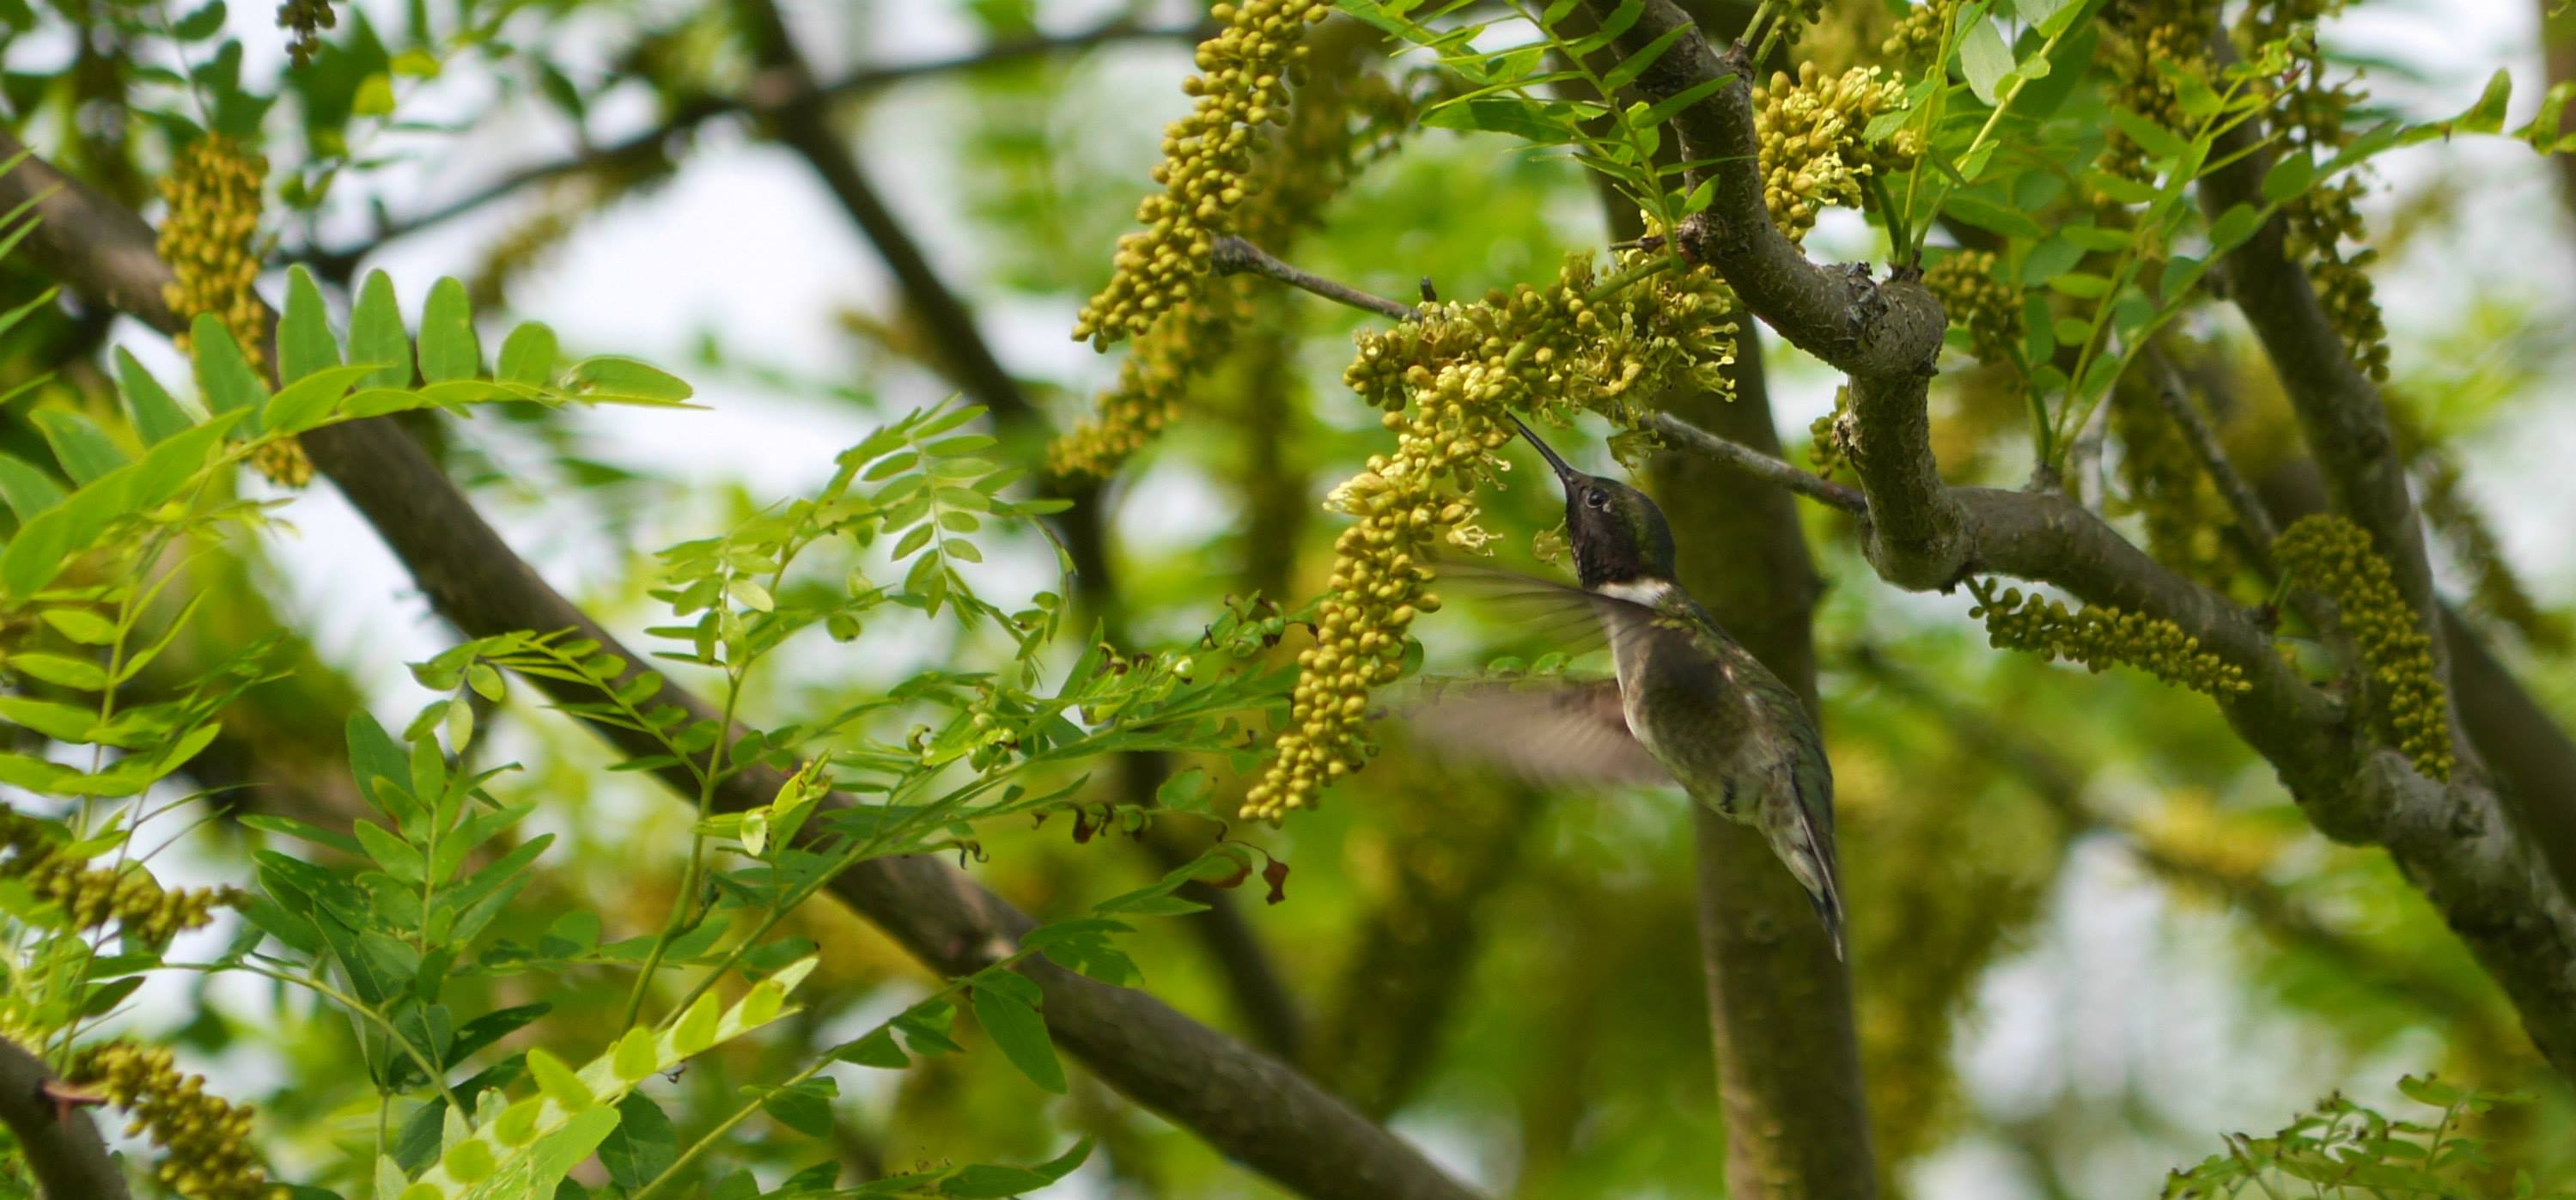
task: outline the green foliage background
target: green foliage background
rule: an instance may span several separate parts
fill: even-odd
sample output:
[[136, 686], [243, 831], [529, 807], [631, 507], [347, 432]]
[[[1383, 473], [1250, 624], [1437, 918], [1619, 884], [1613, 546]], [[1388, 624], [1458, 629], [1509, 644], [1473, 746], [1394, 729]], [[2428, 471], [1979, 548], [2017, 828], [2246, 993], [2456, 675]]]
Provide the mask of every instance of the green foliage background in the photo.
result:
[[[1106, 557], [1075, 577], [1039, 430], [962, 404], [936, 319], [884, 285], [863, 242], [772, 142], [777, 116], [705, 111], [766, 75], [727, 6], [441, 3], [348, 7], [298, 69], [263, 12], [48, 0], [0, 7], [10, 122], [49, 162], [147, 212], [174, 146], [215, 127], [270, 159], [262, 291], [332, 359], [297, 408], [249, 381], [220, 325], [200, 324], [191, 363], [145, 331], [62, 297], [23, 253], [0, 260], [0, 443], [14, 549], [48, 504], [209, 416], [272, 439], [319, 421], [398, 411], [533, 562], [664, 671], [765, 733], [727, 767], [824, 757], [864, 804], [823, 851], [791, 851], [810, 776], [755, 819], [694, 813], [637, 770], [680, 766], [715, 742], [689, 718], [616, 707], [625, 668], [539, 638], [459, 640], [438, 624], [325, 485], [299, 495], [232, 468], [254, 445], [169, 463], [83, 542], [3, 560], [10, 803], [68, 841], [119, 827], [68, 778], [175, 746], [131, 846], [166, 883], [244, 887], [261, 898], [161, 951], [111, 939], [106, 972], [26, 888], [0, 894], [11, 924], [7, 1033], [159, 1042], [256, 1115], [252, 1147], [299, 1195], [398, 1196], [432, 1163], [461, 1181], [475, 1161], [412, 1052], [452, 1055], [455, 1101], [498, 1130], [508, 1098], [597, 1135], [550, 1144], [589, 1194], [856, 1194], [1046, 1195], [1274, 1195], [1268, 1186], [1056, 1058], [1017, 975], [938, 980], [829, 899], [795, 904], [841, 855], [946, 854], [1055, 931], [1046, 953], [1271, 1048], [1474, 1181], [1529, 1196], [1697, 1195], [1724, 1170], [1693, 921], [1688, 816], [1671, 796], [1540, 794], [1404, 744], [1279, 829], [1234, 822], [1343, 519], [1317, 507], [1386, 437], [1339, 381], [1364, 315], [1248, 286], [1233, 339], [1184, 389], [1178, 419], [1105, 487]], [[2382, 854], [2326, 843], [2202, 698], [2126, 669], [2096, 675], [1989, 648], [1967, 604], [1878, 587], [1841, 514], [1807, 512], [1830, 591], [1819, 618], [1864, 1057], [1882, 1171], [1904, 1195], [2142, 1195], [2177, 1167], [2220, 1195], [2329, 1182], [2339, 1152], [2432, 1170], [2478, 1196], [2576, 1180], [2576, 1095], [2539, 1063], [2492, 984]], [[825, 77], [1047, 38], [1065, 44], [852, 90], [840, 128], [1045, 415], [1070, 428], [1116, 366], [1056, 340], [1100, 282], [1180, 96], [1198, 11], [965, 0], [790, 15]], [[2526, 148], [2391, 144], [2369, 203], [2383, 296], [2504, 278], [2456, 307], [2391, 304], [2392, 388], [2425, 479], [2466, 472], [2444, 577], [2562, 720], [2576, 713], [2565, 639], [2568, 561], [2520, 554], [2564, 490], [2513, 446], [2569, 434], [2553, 397], [2568, 302], [2470, 225], [2501, 210], [2529, 243], [2564, 254], [2567, 230]], [[1382, 295], [1463, 297], [1550, 278], [1565, 254], [1605, 243], [1602, 194], [1575, 162], [1452, 118], [1355, 157], [1346, 190], [1289, 221], [1297, 265]], [[1958, 327], [1934, 429], [1951, 481], [2015, 485], [2086, 424], [2079, 403], [2033, 425], [2007, 365], [1974, 366]], [[2232, 324], [2197, 309], [2162, 314], [2241, 403], [2225, 432], [2247, 463], [2286, 452], [2288, 416]], [[129, 684], [155, 723], [123, 743], [71, 722], [62, 658], [168, 635]], [[1461, 602], [1420, 630], [1432, 669], [1458, 671], [1565, 649], [1500, 612]], [[2487, 62], [2398, 58], [2391, 115], [2484, 126]], [[669, 757], [624, 760], [500, 668], [595, 679], [601, 713], [668, 738]], [[1414, 106], [1461, 87], [1346, 16], [1323, 29]], [[582, 166], [379, 248], [376, 238], [576, 141]], [[1544, 486], [1482, 496], [1505, 561], [1529, 565], [1561, 502]], [[1775, 343], [1768, 367], [1791, 433], [1831, 404], [1827, 373]], [[1874, 54], [1890, 14], [1873, 0], [1832, 5], [1807, 54]], [[775, 253], [793, 298], [726, 306], [775, 284], [686, 244], [698, 238]], [[1833, 218], [1809, 251], [1884, 258], [1875, 231]], [[158, 428], [138, 372], [199, 409]], [[112, 640], [43, 622], [54, 610], [113, 613]], [[2039, 389], [2119, 405], [2080, 365]], [[365, 873], [428, 888], [422, 912], [394, 908]], [[723, 1037], [684, 1034], [701, 994], [722, 999]], [[389, 335], [423, 377], [362, 372]], [[2116, 483], [2112, 511], [2146, 529], [2149, 500]], [[1692, 203], [1629, 177], [1630, 207]], [[1269, 983], [1226, 965], [1250, 942]], [[2515, 554], [2477, 554], [2481, 518]]]

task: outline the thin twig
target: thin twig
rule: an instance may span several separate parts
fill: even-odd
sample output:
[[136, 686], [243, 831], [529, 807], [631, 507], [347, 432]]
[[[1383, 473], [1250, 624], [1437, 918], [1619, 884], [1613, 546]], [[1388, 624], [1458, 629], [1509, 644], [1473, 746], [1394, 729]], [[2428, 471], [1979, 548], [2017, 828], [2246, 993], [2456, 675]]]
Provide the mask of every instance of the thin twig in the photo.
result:
[[1414, 307], [1311, 274], [1284, 262], [1240, 237], [1229, 235], [1218, 239], [1213, 250], [1213, 270], [1222, 275], [1251, 272], [1345, 305], [1400, 321], [1413, 319], [1418, 313]]
[[[701, 98], [685, 104], [665, 122], [645, 132], [563, 158], [514, 171], [468, 195], [418, 215], [383, 225], [365, 242], [332, 249], [314, 248], [293, 256], [327, 278], [346, 278], [356, 265], [386, 245], [461, 216], [527, 188], [650, 152], [716, 118], [738, 115], [767, 116], [805, 97], [785, 72], [768, 71], [754, 77], [738, 96]], [[967, 72], [1046, 55], [1078, 51], [1121, 41], [1196, 41], [1214, 28], [1206, 22], [1170, 25], [1141, 25], [1121, 19], [1079, 33], [1014, 39], [956, 56], [866, 68], [812, 89], [813, 95], [829, 103], [917, 80]]]
[[2168, 414], [2178, 423], [2196, 455], [2234, 514], [2257, 556], [2256, 566], [2267, 574], [2271, 572], [2270, 551], [2277, 532], [2266, 506], [2247, 480], [2237, 471], [2205, 417], [2189, 400], [2189, 385], [2171, 359], [2159, 348], [2151, 347], [2144, 351], [2155, 389]]
[[1689, 448], [1707, 455], [1744, 473], [1832, 507], [1852, 513], [1867, 513], [1867, 503], [1859, 490], [1810, 473], [1790, 463], [1702, 429], [1666, 412], [1658, 412], [1649, 418], [1649, 423]]

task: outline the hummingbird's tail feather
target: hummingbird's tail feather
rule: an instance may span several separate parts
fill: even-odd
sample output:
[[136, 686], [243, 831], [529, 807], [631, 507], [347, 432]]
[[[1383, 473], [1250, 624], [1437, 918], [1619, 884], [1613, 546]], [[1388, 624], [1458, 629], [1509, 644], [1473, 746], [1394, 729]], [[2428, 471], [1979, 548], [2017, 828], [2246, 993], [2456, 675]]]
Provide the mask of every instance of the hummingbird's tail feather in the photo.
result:
[[1804, 802], [1787, 805], [1793, 815], [1790, 820], [1771, 834], [1775, 852], [1806, 891], [1832, 942], [1838, 962], [1845, 959], [1845, 914], [1839, 891], [1836, 857], [1829, 830], [1819, 828]]

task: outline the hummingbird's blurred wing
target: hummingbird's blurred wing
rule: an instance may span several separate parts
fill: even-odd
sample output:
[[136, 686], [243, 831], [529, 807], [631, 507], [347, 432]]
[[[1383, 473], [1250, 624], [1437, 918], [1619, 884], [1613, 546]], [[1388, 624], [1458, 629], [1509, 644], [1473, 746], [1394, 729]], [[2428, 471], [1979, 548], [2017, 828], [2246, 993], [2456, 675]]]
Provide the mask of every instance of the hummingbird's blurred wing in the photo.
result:
[[1420, 695], [1397, 711], [1418, 737], [1446, 752], [1481, 761], [1542, 787], [1670, 785], [1673, 779], [1631, 732], [1615, 680], [1552, 679], [1543, 681], [1457, 680], [1428, 682]]
[[1455, 581], [1462, 589], [1507, 617], [1521, 632], [1574, 650], [1608, 644], [1614, 649], [1628, 638], [1647, 636], [1654, 630], [1655, 609], [1631, 601], [1591, 592], [1554, 580], [1475, 562], [1443, 561], [1438, 568], [1442, 578]]

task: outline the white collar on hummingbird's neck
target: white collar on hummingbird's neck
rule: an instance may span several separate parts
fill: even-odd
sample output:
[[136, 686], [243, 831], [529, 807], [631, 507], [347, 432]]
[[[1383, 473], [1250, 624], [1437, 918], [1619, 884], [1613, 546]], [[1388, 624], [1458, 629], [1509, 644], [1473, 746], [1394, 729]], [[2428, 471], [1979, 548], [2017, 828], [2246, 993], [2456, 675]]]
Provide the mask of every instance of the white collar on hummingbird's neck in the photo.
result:
[[1648, 607], [1657, 606], [1672, 593], [1674, 586], [1670, 581], [1649, 576], [1641, 576], [1632, 579], [1603, 582], [1594, 589], [1598, 593], [1616, 599]]

